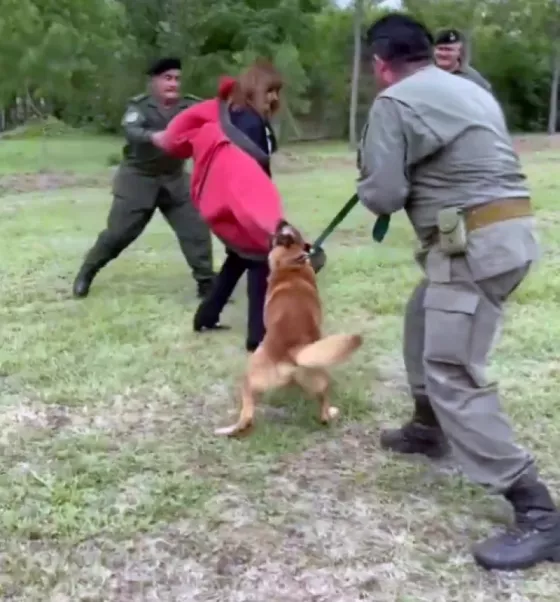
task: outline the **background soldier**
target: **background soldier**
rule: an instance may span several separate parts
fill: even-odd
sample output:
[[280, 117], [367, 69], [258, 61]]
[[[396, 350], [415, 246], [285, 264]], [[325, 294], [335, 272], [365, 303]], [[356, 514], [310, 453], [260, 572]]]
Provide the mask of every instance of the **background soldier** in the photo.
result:
[[437, 33], [435, 39], [435, 50], [434, 55], [437, 66], [446, 71], [469, 79], [483, 88], [491, 92], [491, 84], [476, 70], [466, 63], [465, 56], [464, 39], [460, 31], [453, 29], [446, 29]]
[[507, 570], [523, 569], [547, 560], [560, 561], [560, 515], [545, 484], [540, 479], [532, 456], [515, 442], [513, 431], [502, 411], [496, 383], [490, 381], [485, 370], [504, 312], [504, 303], [525, 277], [538, 253], [528, 189], [499, 105], [493, 96], [466, 79], [458, 78], [434, 66], [432, 35], [421, 25], [406, 15], [394, 14], [382, 18], [369, 29], [368, 38], [379, 93], [372, 106], [362, 144], [362, 166], [358, 192], [361, 202], [377, 215], [389, 215], [404, 208], [423, 248], [418, 257], [425, 275], [412, 294], [406, 308], [404, 336], [404, 358], [415, 409], [412, 420], [399, 429], [381, 432], [381, 447], [398, 452], [436, 457], [444, 454], [449, 444], [457, 461], [472, 480], [503, 495], [515, 508], [516, 530], [494, 536], [474, 546], [474, 559], [485, 568]]
[[88, 252], [74, 283], [73, 292], [76, 297], [87, 297], [92, 280], [99, 270], [116, 257], [140, 235], [158, 208], [176, 234], [181, 248], [198, 286], [198, 296], [202, 298], [209, 292], [213, 282], [212, 247], [210, 231], [190, 201], [188, 177], [184, 170], [184, 161], [168, 156], [151, 142], [154, 134], [165, 129], [170, 120], [181, 111], [193, 104], [193, 99], [179, 97], [181, 60], [170, 57], [157, 60], [146, 73], [150, 76], [150, 93], [137, 96], [130, 101], [122, 121], [127, 142], [123, 152], [123, 159], [116, 173], [113, 185], [114, 198], [107, 221], [107, 228], [100, 233], [92, 249]]

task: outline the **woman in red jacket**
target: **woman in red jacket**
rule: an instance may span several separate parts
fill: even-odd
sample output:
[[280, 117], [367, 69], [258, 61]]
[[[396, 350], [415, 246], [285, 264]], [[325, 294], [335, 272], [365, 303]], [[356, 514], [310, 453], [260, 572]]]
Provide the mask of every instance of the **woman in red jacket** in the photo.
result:
[[[240, 132], [256, 147], [251, 154], [258, 162], [267, 175], [271, 177], [270, 162], [271, 155], [277, 150], [276, 139], [269, 120], [279, 109], [279, 96], [282, 86], [282, 79], [278, 71], [270, 63], [258, 62], [245, 71], [233, 84], [227, 103], [229, 123]], [[209, 294], [200, 304], [195, 314], [193, 326], [195, 331], [212, 330], [224, 328], [220, 323], [220, 315], [242, 275], [247, 272], [248, 318], [246, 349], [251, 352], [255, 350], [263, 339], [265, 332], [263, 316], [268, 274], [267, 254], [250, 254], [228, 246], [226, 248], [227, 256]], [[266, 198], [261, 201], [266, 204]]]
[[[272, 153], [276, 150], [276, 140], [269, 120], [278, 109], [282, 79], [275, 67], [269, 62], [258, 61], [237, 78], [222, 78], [216, 98], [201, 102], [180, 113], [172, 120], [164, 131], [154, 134], [154, 143], [170, 154], [185, 159], [194, 158], [191, 182], [192, 201], [214, 233], [226, 246], [227, 256], [210, 292], [197, 309], [193, 325], [196, 332], [226, 328], [219, 323], [220, 314], [242, 275], [247, 274], [248, 309], [247, 350], [254, 351], [263, 339], [265, 331], [263, 317], [268, 274], [267, 258], [270, 246], [270, 238], [284, 214], [280, 195], [271, 178], [270, 161]], [[310, 258], [316, 273], [325, 263], [325, 254], [321, 250]]]

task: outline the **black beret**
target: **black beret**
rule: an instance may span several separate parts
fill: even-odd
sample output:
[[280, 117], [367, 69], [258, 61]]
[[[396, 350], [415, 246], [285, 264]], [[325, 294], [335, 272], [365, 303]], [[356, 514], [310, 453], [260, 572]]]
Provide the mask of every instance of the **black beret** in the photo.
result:
[[398, 61], [409, 62], [432, 59], [433, 38], [430, 32], [423, 24], [409, 16], [401, 13], [391, 13], [374, 22], [366, 32], [366, 42], [370, 52], [377, 55], [382, 59], [388, 61]]
[[441, 45], [458, 43], [463, 41], [463, 37], [460, 31], [455, 29], [446, 29], [438, 32], [435, 39], [435, 45]]
[[182, 65], [180, 59], [175, 57], [165, 57], [156, 60], [151, 64], [146, 73], [148, 75], [153, 77], [154, 76], [160, 75], [170, 70], [180, 70]]

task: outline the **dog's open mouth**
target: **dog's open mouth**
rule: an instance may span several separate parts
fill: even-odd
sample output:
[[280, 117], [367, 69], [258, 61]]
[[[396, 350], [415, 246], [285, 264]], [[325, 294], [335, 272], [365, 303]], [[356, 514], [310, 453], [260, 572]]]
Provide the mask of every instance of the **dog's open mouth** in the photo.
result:
[[310, 264], [316, 274], [324, 266], [326, 259], [325, 253], [322, 248], [313, 249], [312, 245], [307, 243], [299, 231], [287, 221], [281, 220], [278, 224], [271, 238], [271, 252], [275, 249], [284, 249], [290, 252], [283, 257], [282, 263], [285, 265], [306, 265]]
[[295, 245], [300, 246], [303, 248], [305, 245], [303, 238], [296, 228], [284, 220], [281, 220], [278, 224], [272, 238], [271, 248], [280, 247], [289, 248]]

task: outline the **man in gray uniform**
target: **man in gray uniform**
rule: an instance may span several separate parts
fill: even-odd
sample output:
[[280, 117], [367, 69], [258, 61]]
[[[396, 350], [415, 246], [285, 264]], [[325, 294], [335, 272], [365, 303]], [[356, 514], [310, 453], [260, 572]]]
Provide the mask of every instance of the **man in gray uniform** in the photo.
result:
[[560, 516], [545, 484], [540, 481], [531, 455], [516, 444], [510, 424], [502, 412], [496, 386], [486, 375], [487, 359], [497, 336], [505, 302], [524, 278], [539, 255], [527, 186], [500, 108], [494, 97], [467, 79], [455, 77], [433, 64], [433, 38], [423, 26], [405, 15], [391, 14], [377, 21], [368, 31], [368, 44], [379, 92], [372, 106], [362, 141], [358, 192], [361, 202], [373, 213], [386, 216], [404, 208], [420, 242], [417, 258], [425, 274], [405, 307], [404, 358], [415, 410], [411, 421], [399, 429], [381, 432], [381, 447], [405, 454], [419, 453], [431, 457], [443, 456], [450, 446], [459, 464], [473, 481], [504, 495], [515, 511], [517, 529], [491, 538], [473, 547], [476, 562], [487, 568], [510, 570], [525, 568], [546, 560], [560, 561]]
[[435, 39], [435, 47], [434, 56], [437, 66], [444, 70], [459, 76], [469, 79], [490, 92], [492, 91], [491, 84], [476, 70], [465, 62], [464, 54], [464, 39], [460, 31], [453, 29], [446, 29], [437, 33]]

